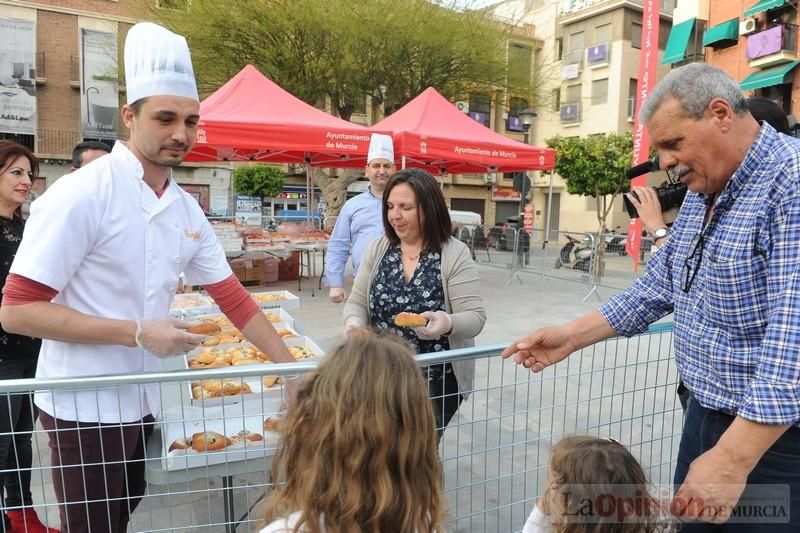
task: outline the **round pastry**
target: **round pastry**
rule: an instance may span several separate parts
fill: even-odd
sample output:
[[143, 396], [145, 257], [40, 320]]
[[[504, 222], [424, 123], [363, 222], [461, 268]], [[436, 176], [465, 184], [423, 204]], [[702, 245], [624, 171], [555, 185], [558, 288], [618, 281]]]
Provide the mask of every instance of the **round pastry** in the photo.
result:
[[264, 431], [280, 431], [280, 425], [282, 421], [282, 418], [277, 416], [272, 416], [265, 419], [263, 425]]
[[191, 443], [189, 439], [184, 437], [176, 439], [169, 447], [167, 451], [171, 452], [175, 450], [180, 450], [187, 449], [191, 447]]
[[266, 389], [267, 388], [274, 386], [278, 381], [279, 377], [277, 376], [264, 376], [262, 379], [263, 385]]
[[217, 346], [220, 342], [219, 337], [215, 336], [214, 336], [203, 341], [201, 344], [205, 346]]
[[424, 327], [427, 323], [427, 319], [418, 314], [414, 313], [405, 312], [401, 312], [396, 315], [394, 322], [396, 326], [403, 327]]
[[234, 366], [248, 365], [259, 364], [263, 363], [258, 359], [254, 358], [240, 358], [242, 359], [234, 360], [232, 364]]
[[206, 364], [212, 363], [216, 359], [216, 355], [212, 352], [203, 351], [195, 356], [194, 360], [201, 363]]
[[201, 323], [194, 325], [190, 327], [186, 330], [188, 333], [204, 335], [215, 335], [221, 333], [221, 328], [216, 324], [212, 322], [201, 322]]
[[211, 431], [207, 432], [194, 433], [191, 438], [191, 448], [199, 452], [220, 450], [226, 447], [227, 443], [227, 439], [221, 434]]
[[193, 398], [198, 400], [200, 399], [211, 398], [220, 395], [207, 390], [201, 385], [192, 385], [192, 394]]
[[241, 440], [246, 440], [252, 442], [257, 442], [263, 440], [263, 436], [260, 434], [252, 432], [248, 430], [243, 430], [236, 435]]

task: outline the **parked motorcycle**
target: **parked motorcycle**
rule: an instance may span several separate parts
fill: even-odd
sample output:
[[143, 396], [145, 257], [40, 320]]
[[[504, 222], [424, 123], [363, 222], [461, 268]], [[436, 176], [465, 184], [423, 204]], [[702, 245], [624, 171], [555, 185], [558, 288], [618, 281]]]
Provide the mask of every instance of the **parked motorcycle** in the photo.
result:
[[554, 268], [559, 269], [562, 267], [568, 267], [577, 270], [588, 272], [592, 258], [593, 252], [588, 243], [584, 243], [569, 235], [566, 236], [568, 242], [560, 249], [559, 256], [555, 262]]

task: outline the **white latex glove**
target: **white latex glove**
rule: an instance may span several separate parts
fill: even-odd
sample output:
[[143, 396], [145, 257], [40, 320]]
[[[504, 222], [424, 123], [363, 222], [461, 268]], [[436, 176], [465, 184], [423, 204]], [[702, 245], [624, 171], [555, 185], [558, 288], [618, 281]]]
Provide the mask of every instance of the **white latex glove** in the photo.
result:
[[345, 302], [347, 298], [347, 294], [344, 288], [340, 288], [332, 287], [329, 291], [329, 296], [330, 300], [334, 303], [341, 303]]
[[412, 329], [419, 339], [426, 340], [435, 340], [450, 332], [452, 328], [452, 320], [449, 314], [443, 311], [427, 311], [419, 314], [428, 320], [427, 325], [423, 327], [416, 327]]
[[359, 331], [365, 327], [357, 317], [351, 316], [346, 319], [342, 336], [346, 338], [355, 332]]
[[161, 358], [169, 357], [183, 354], [198, 346], [207, 336], [187, 333], [185, 329], [192, 327], [193, 323], [170, 318], [151, 320], [136, 320], [137, 329], [135, 338], [137, 346]]

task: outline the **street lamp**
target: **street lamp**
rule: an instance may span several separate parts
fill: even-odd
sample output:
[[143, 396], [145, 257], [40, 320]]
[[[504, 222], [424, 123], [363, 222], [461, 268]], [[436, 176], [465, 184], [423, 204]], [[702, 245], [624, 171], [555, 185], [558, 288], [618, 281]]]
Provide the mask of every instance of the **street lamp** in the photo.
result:
[[[525, 108], [517, 114], [522, 124], [524, 135], [523, 143], [528, 144], [529, 142], [529, 131], [533, 123], [534, 119], [538, 116], [536, 112], [529, 108]], [[524, 205], [529, 181], [527, 178], [527, 173], [523, 173], [521, 186], [519, 189], [521, 194], [520, 203], [520, 217], [524, 216]], [[522, 218], [520, 218], [520, 226], [522, 222]]]
[[534, 118], [538, 116], [536, 112], [529, 108], [526, 108], [518, 113], [518, 117], [522, 123], [524, 134], [524, 143], [528, 145], [529, 139], [529, 131], [533, 123]]

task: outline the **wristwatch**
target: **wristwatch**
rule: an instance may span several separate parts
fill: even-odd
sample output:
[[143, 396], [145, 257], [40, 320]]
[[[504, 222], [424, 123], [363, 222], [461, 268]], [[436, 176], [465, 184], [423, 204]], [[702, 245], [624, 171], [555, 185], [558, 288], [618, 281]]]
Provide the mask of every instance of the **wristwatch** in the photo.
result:
[[668, 235], [669, 229], [666, 227], [662, 227], [657, 229], [653, 232], [654, 241], [657, 241], [664, 238]]

